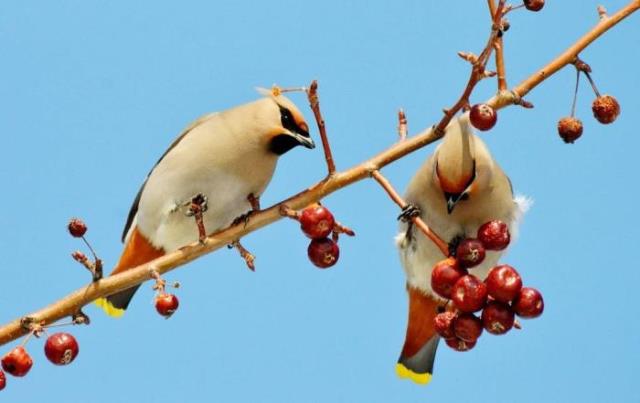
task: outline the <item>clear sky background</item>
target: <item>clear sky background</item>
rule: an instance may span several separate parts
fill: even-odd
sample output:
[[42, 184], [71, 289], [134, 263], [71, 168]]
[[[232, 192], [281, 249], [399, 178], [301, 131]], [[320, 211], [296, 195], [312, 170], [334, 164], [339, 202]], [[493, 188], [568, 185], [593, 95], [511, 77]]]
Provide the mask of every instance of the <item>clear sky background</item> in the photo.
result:
[[[337, 218], [357, 231], [356, 239], [342, 239], [340, 264], [327, 271], [317, 270], [306, 258], [307, 240], [292, 221], [283, 220], [245, 238], [244, 245], [257, 255], [257, 272], [250, 272], [235, 252], [223, 249], [166, 276], [181, 282], [179, 311], [168, 322], [155, 313], [150, 284], [144, 285], [124, 318], [114, 321], [90, 306], [91, 326], [72, 328], [82, 348], [78, 359], [69, 367], [54, 367], [44, 358], [41, 339], [28, 343], [36, 364], [25, 379], [10, 378], [0, 400], [10, 402], [290, 402], [469, 402], [639, 402], [640, 340], [638, 293], [638, 140], [640, 16], [635, 14], [583, 53], [602, 92], [614, 94], [622, 105], [622, 116], [611, 126], [601, 126], [591, 116], [592, 91], [582, 82], [577, 114], [585, 124], [584, 136], [574, 145], [565, 145], [556, 134], [556, 121], [570, 112], [575, 73], [570, 67], [554, 76], [526, 97], [537, 106], [532, 111], [514, 107], [501, 111], [496, 129], [482, 135], [520, 193], [531, 196], [536, 204], [526, 216], [519, 239], [503, 260], [519, 269], [526, 283], [543, 291], [547, 309], [541, 319], [523, 322], [524, 330], [499, 337], [484, 335], [473, 352], [461, 354], [440, 345], [433, 382], [425, 388], [397, 378], [393, 369], [404, 339], [407, 311], [404, 277], [393, 245], [398, 209], [373, 181], [364, 181], [324, 199]], [[181, 1], [4, 1], [0, 4], [0, 181], [4, 185], [0, 203], [0, 323], [38, 309], [86, 283], [89, 276], [68, 254], [83, 245], [68, 236], [64, 227], [71, 216], [82, 216], [89, 224], [88, 236], [109, 268], [120, 255], [120, 235], [130, 204], [150, 167], [184, 126], [200, 115], [257, 99], [254, 87], [306, 85], [314, 78], [320, 81], [321, 102], [338, 168], [345, 170], [396, 142], [396, 110], [405, 107], [413, 134], [439, 120], [442, 108], [455, 102], [467, 79], [469, 66], [455, 55], [460, 50], [479, 52], [490, 29], [485, 1], [279, 1], [259, 2]], [[522, 11], [510, 15], [511, 29], [505, 37], [509, 84], [515, 84], [542, 66], [597, 22], [596, 1], [550, 1], [541, 13]], [[282, 159], [262, 202], [268, 206], [322, 179], [326, 169], [320, 148], [311, 152], [297, 148]], [[399, 189], [403, 190], [413, 173], [432, 150], [432, 145], [382, 170]], [[484, 101], [496, 90], [493, 80], [480, 86], [471, 101]], [[312, 124], [303, 94], [292, 96]], [[610, 0], [605, 4], [613, 13], [627, 1]], [[0, 347], [3, 355], [16, 343]]]

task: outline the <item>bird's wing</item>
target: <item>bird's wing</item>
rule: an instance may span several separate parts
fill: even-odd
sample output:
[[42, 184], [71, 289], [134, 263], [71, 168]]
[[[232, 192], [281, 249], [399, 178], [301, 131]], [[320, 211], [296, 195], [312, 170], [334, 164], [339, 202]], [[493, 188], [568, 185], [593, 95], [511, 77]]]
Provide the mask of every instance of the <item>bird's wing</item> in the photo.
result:
[[140, 200], [146, 184], [149, 177], [157, 166], [171, 150], [175, 148], [186, 135], [191, 132], [194, 128], [207, 121], [219, 113], [215, 112], [200, 117], [187, 126], [173, 142], [157, 161], [147, 175], [134, 200], [131, 206], [120, 241], [124, 242], [130, 230], [138, 210]]

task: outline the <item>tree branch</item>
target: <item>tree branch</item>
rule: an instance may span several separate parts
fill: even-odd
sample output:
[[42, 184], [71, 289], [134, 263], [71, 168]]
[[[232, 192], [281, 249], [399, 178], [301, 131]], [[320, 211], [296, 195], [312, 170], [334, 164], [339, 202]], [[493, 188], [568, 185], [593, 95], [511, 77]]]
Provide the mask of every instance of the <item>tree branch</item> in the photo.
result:
[[[303, 191], [269, 208], [253, 214], [247, 224], [237, 224], [209, 236], [201, 243], [196, 242], [152, 261], [148, 263], [90, 284], [77, 290], [48, 306], [27, 316], [40, 323], [48, 324], [79, 312], [80, 308], [98, 298], [110, 295], [151, 279], [154, 270], [161, 274], [167, 272], [223, 247], [247, 234], [266, 226], [282, 218], [279, 209], [283, 203], [294, 209], [300, 209], [338, 190], [371, 176], [373, 172], [441, 138], [448, 123], [458, 110], [465, 106], [472, 89], [479, 79], [475, 66], [464, 92], [454, 107], [446, 111], [445, 115], [435, 128], [426, 129], [417, 135], [396, 144], [366, 161], [342, 172], [337, 172]], [[603, 20], [553, 61], [523, 81], [511, 91], [501, 91], [488, 102], [495, 108], [501, 108], [511, 104], [518, 103], [519, 99], [574, 59], [581, 51], [601, 35], [640, 7], [640, 0], [634, 0], [618, 12]], [[0, 346], [30, 332], [21, 323], [21, 317], [0, 327]], [[491, 52], [485, 49], [478, 59], [486, 61]], [[496, 29], [492, 29], [492, 33], [487, 46], [492, 47]]]

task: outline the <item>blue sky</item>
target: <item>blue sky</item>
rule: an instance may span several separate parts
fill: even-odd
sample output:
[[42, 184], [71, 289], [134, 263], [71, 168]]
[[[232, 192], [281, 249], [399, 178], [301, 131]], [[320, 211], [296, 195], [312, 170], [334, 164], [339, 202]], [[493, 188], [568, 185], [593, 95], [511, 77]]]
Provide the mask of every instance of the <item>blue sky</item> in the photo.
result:
[[[393, 368], [404, 339], [407, 305], [403, 275], [392, 243], [398, 211], [373, 181], [360, 182], [324, 200], [339, 220], [353, 227], [359, 236], [341, 241], [340, 264], [329, 270], [317, 270], [306, 260], [306, 239], [292, 221], [281, 221], [245, 238], [244, 244], [257, 255], [257, 272], [251, 273], [233, 251], [220, 250], [166, 276], [182, 283], [180, 310], [167, 322], [155, 314], [149, 283], [140, 291], [124, 318], [112, 321], [90, 306], [91, 326], [71, 329], [80, 343], [80, 356], [70, 367], [52, 367], [43, 356], [41, 339], [28, 344], [36, 365], [25, 379], [12, 378], [0, 397], [2, 401], [129, 402], [221, 401], [226, 402], [383, 402], [395, 401], [588, 402], [640, 400], [636, 376], [640, 370], [637, 289], [637, 170], [639, 87], [637, 69], [640, 25], [633, 15], [582, 54], [602, 92], [617, 96], [623, 113], [613, 125], [601, 126], [591, 118], [592, 91], [583, 84], [577, 106], [586, 131], [574, 146], [562, 144], [555, 131], [556, 121], [569, 113], [575, 71], [561, 71], [527, 96], [536, 109], [511, 108], [501, 111], [496, 129], [482, 135], [518, 190], [536, 200], [504, 262], [519, 269], [525, 282], [542, 290], [547, 305], [544, 316], [503, 337], [483, 336], [475, 349], [464, 355], [440, 346], [433, 383], [425, 388], [397, 379]], [[89, 277], [68, 255], [82, 245], [65, 234], [68, 217], [82, 216], [90, 226], [88, 236], [109, 267], [122, 250], [119, 238], [131, 202], [147, 171], [182, 128], [199, 115], [254, 100], [256, 86], [301, 85], [319, 79], [322, 106], [339, 170], [348, 168], [395, 142], [396, 110], [405, 107], [412, 134], [434, 123], [462, 91], [469, 67], [455, 55], [458, 50], [480, 51], [489, 28], [485, 2], [385, 1], [155, 2], [41, 1], [4, 1], [0, 6], [0, 134], [0, 182], [5, 186], [0, 202], [0, 273], [0, 323], [37, 309], [85, 284]], [[506, 36], [508, 83], [515, 84], [555, 56], [597, 21], [596, 1], [575, 2], [550, 1], [541, 13], [517, 12], [510, 16], [511, 29]], [[325, 167], [321, 151], [294, 150], [282, 159], [262, 205], [272, 204], [323, 178]], [[428, 146], [382, 171], [401, 190], [432, 148]], [[481, 84], [471, 101], [485, 100], [496, 90], [492, 81]], [[292, 97], [311, 119], [303, 95]], [[612, 12], [627, 2], [611, 0], [605, 4]]]

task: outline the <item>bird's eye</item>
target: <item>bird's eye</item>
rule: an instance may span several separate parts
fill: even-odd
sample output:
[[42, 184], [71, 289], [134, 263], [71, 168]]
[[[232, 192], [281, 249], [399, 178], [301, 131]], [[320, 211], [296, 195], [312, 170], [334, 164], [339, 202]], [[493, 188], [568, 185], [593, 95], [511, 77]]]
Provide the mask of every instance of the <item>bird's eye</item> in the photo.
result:
[[296, 123], [290, 110], [281, 106], [280, 105], [281, 121], [281, 122], [284, 128], [291, 131], [296, 132], [299, 130]]

